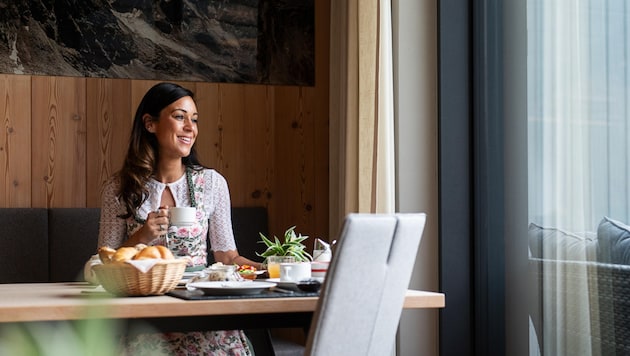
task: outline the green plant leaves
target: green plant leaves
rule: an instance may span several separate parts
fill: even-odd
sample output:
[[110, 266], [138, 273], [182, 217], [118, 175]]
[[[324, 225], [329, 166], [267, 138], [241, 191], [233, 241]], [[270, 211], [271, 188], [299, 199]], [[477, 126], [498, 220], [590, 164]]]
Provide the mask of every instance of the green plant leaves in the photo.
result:
[[306, 251], [306, 247], [303, 243], [309, 236], [303, 236], [295, 233], [295, 225], [286, 230], [282, 241], [275, 236], [274, 236], [273, 241], [260, 232], [259, 233], [261, 240], [259, 243], [263, 243], [268, 247], [263, 253], [258, 255], [262, 257], [277, 256], [291, 256], [295, 257], [296, 261], [312, 261], [312, 256]]

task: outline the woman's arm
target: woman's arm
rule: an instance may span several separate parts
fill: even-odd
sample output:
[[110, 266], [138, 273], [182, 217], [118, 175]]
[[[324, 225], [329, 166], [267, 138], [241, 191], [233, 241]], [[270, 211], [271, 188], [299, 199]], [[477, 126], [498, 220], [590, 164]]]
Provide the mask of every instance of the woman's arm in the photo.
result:
[[99, 225], [99, 234], [97, 248], [104, 246], [115, 248], [120, 247], [126, 239], [126, 223], [124, 219], [118, 217], [123, 211], [122, 205], [117, 198], [118, 184], [117, 180], [112, 178], [106, 182], [103, 188], [100, 220]]
[[238, 250], [230, 250], [226, 251], [213, 251], [214, 255], [215, 261], [220, 262], [227, 265], [237, 264], [238, 265], [249, 265], [254, 267], [259, 270], [262, 268], [262, 264], [258, 262], [255, 262], [245, 257], [239, 255]]
[[210, 217], [209, 224], [209, 238], [214, 255], [215, 261], [227, 264], [237, 264], [241, 265], [246, 264], [253, 266], [260, 270], [261, 263], [256, 262], [239, 255], [234, 238], [232, 227], [230, 195], [227, 183], [224, 177], [215, 171], [212, 175], [212, 179], [208, 179], [211, 185], [206, 191], [212, 192], [212, 201], [214, 204], [214, 209]]

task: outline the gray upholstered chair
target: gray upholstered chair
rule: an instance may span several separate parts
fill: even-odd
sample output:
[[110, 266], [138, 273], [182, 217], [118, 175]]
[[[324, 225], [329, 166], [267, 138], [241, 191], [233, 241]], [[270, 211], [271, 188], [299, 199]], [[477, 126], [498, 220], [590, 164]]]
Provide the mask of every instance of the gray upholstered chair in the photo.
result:
[[388, 355], [393, 351], [395, 337], [412, 271], [426, 221], [426, 215], [422, 213], [412, 214], [351, 214], [347, 216], [336, 247], [310, 328], [306, 348], [306, 355]]

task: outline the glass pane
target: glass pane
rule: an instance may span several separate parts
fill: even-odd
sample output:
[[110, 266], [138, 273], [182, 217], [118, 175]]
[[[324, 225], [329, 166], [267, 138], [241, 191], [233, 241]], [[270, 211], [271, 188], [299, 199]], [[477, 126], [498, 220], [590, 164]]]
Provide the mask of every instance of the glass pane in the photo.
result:
[[531, 288], [536, 291], [534, 304], [530, 311], [530, 346], [530, 355], [605, 355], [630, 353], [630, 215], [630, 139], [630, 93], [628, 64], [630, 60], [630, 2], [623, 0], [527, 0], [528, 172], [528, 208]]

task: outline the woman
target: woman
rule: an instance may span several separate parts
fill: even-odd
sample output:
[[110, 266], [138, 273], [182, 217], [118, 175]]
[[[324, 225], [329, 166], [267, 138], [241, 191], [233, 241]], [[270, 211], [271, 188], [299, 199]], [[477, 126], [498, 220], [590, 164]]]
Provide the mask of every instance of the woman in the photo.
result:
[[[164, 245], [170, 248], [174, 254], [191, 256], [193, 270], [205, 267], [208, 253], [206, 235], [216, 262], [227, 264], [248, 264], [260, 268], [260, 264], [239, 255], [234, 240], [231, 222], [230, 197], [226, 180], [217, 171], [202, 166], [198, 161], [194, 144], [198, 133], [197, 121], [199, 116], [192, 92], [178, 85], [170, 83], [158, 83], [147, 92], [138, 107], [135, 116], [128, 151], [122, 169], [104, 185], [98, 246], [117, 248], [121, 246], [134, 246], [139, 243], [150, 245]], [[246, 337], [241, 330], [162, 334], [145, 334], [127, 342], [126, 347], [130, 354], [139, 354], [144, 350], [154, 353], [157, 345], [166, 345], [165, 353], [170, 354], [210, 353], [215, 354], [248, 355], [252, 353]], [[169, 223], [168, 208], [175, 206], [196, 206], [197, 223], [191, 226], [168, 229]], [[166, 339], [168, 343], [160, 342]]]

